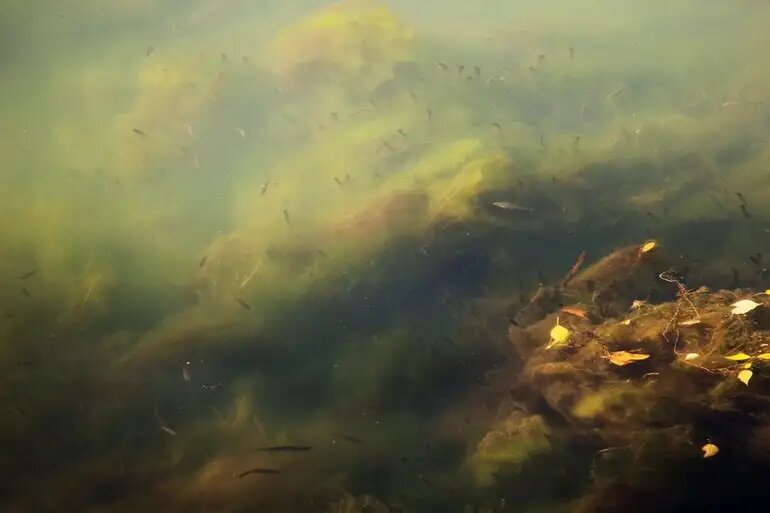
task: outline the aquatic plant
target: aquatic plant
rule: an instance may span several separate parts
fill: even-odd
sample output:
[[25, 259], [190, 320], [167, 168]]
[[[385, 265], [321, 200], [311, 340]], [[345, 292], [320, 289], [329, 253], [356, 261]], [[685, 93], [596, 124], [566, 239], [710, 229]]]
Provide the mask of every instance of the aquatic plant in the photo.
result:
[[319, 11], [310, 17], [282, 30], [268, 48], [269, 67], [286, 87], [300, 91], [315, 90], [327, 83], [352, 91], [362, 93], [370, 91], [392, 78], [395, 65], [413, 59], [413, 31], [405, 26], [388, 7], [374, 0], [341, 0]]

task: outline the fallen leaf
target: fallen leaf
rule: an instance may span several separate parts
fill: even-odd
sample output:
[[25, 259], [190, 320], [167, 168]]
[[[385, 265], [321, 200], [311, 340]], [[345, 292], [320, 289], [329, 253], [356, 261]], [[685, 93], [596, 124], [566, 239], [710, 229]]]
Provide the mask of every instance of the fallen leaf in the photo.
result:
[[748, 386], [749, 382], [753, 376], [753, 372], [750, 370], [743, 370], [738, 373], [738, 380], [742, 382], [744, 385]]
[[631, 322], [631, 319], [628, 319], [623, 321], [620, 323], [627, 326], [630, 326]]
[[745, 299], [732, 304], [733, 310], [730, 312], [733, 314], [744, 314], [749, 312], [755, 309], [762, 304], [748, 299]]
[[752, 362], [747, 362], [740, 367], [743, 369], [751, 369], [752, 367]]
[[764, 353], [757, 355], [757, 358], [761, 360], [770, 360], [770, 353]]
[[690, 352], [692, 353], [687, 353], [684, 358], [686, 362], [687, 361], [690, 361], [695, 359], [699, 357], [700, 356], [698, 353]]
[[574, 307], [564, 307], [560, 310], [565, 313], [570, 314], [585, 320], [588, 320], [588, 315], [586, 310], [580, 308]]
[[571, 334], [569, 330], [559, 324], [559, 318], [557, 317], [556, 321], [556, 325], [551, 329], [550, 334], [551, 339], [548, 344], [546, 348], [547, 349], [560, 346], [566, 344]]
[[679, 325], [684, 327], [691, 326], [698, 324], [701, 322], [699, 319], [694, 319], [690, 320], [679, 323]]
[[646, 253], [651, 251], [657, 247], [657, 242], [653, 241], [648, 241], [642, 245], [640, 249], [640, 253]]
[[741, 352], [725, 356], [725, 358], [735, 361], [743, 361], [747, 360], [751, 358], [751, 356], [745, 353]]
[[620, 366], [624, 366], [634, 362], [648, 359], [650, 356], [649, 354], [637, 353], [632, 353], [624, 351], [617, 351], [615, 352], [609, 353], [609, 361], [615, 365]]
[[719, 447], [712, 443], [707, 443], [701, 448], [704, 454], [702, 458], [709, 458], [717, 455], [720, 451]]
[[770, 289], [766, 289], [764, 293], [765, 293], [765, 294], [770, 296]]

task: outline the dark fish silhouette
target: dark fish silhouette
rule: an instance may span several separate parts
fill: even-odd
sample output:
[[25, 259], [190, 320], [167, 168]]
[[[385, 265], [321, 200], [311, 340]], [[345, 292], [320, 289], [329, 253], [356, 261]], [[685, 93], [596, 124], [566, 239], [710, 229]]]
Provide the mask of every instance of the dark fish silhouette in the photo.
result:
[[299, 445], [280, 445], [278, 446], [270, 446], [256, 449], [257, 452], [304, 452], [308, 451], [313, 448], [309, 446]]
[[25, 280], [36, 274], [38, 271], [38, 269], [34, 269], [27, 272], [20, 276], [20, 278], [21, 280]]
[[241, 479], [249, 475], [256, 474], [267, 474], [269, 475], [280, 474], [280, 470], [271, 468], [257, 467], [235, 474], [234, 475]]

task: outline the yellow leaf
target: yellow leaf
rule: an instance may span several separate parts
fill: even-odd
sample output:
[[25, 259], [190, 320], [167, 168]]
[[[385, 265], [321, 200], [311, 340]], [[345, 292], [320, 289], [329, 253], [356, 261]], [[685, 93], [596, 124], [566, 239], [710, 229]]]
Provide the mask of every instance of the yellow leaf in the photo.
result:
[[770, 289], [766, 289], [764, 293], [765, 293], [765, 294], [770, 296]]
[[755, 309], [762, 304], [748, 299], [744, 299], [736, 302], [731, 305], [733, 308], [731, 312], [732, 314], [736, 314], [738, 315], [747, 313]]
[[700, 323], [701, 321], [698, 319], [691, 319], [693, 320], [684, 321], [678, 324], [681, 326], [684, 327], [692, 326]]
[[640, 249], [640, 253], [646, 253], [651, 251], [657, 247], [657, 242], [655, 241], [648, 241], [642, 245]]
[[720, 450], [719, 447], [712, 443], [707, 443], [701, 448], [704, 453], [703, 458], [709, 458], [714, 456], [718, 454]]
[[751, 369], [752, 367], [752, 362], [749, 361], [741, 366], [742, 369]]
[[738, 373], [738, 380], [742, 382], [744, 385], [748, 386], [749, 382], [753, 376], [753, 372], [750, 370], [743, 370]]
[[684, 359], [686, 360], [684, 361], [690, 361], [695, 359], [699, 357], [700, 356], [698, 353], [692, 352], [686, 354]]
[[551, 329], [550, 334], [551, 339], [547, 345], [546, 349], [552, 349], [550, 348], [561, 346], [567, 343], [571, 333], [568, 329], [564, 327], [559, 324], [559, 319], [557, 318], [555, 326]]
[[620, 323], [627, 326], [630, 326], [631, 322], [631, 319], [628, 319], [623, 321]]
[[634, 362], [648, 359], [650, 356], [649, 354], [635, 353], [631, 353], [624, 351], [617, 351], [609, 354], [609, 361], [615, 365], [620, 366], [624, 366]]
[[744, 361], [751, 358], [751, 356], [746, 354], [742, 352], [741, 352], [731, 355], [725, 356], [725, 358], [735, 361]]
[[764, 353], [757, 355], [757, 358], [761, 360], [770, 360], [770, 353]]

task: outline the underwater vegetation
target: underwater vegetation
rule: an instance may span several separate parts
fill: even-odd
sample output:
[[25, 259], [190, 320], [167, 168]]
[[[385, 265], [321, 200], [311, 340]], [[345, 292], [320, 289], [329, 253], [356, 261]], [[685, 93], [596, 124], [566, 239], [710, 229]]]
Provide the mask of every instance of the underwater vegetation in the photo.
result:
[[769, 42], [770, 7], [759, 1], [727, 5], [686, 0], [638, 2], [446, 2], [439, 6], [397, 0], [170, 2], [71, 2], [46, 8], [10, 1], [0, 17], [1, 95], [14, 100], [0, 103], [0, 355], [0, 507], [1, 511], [338, 512], [644, 512], [765, 511], [769, 494], [760, 480], [770, 466], [767, 365], [770, 359], [770, 296], [765, 252], [770, 235], [769, 68], [759, 57]]

